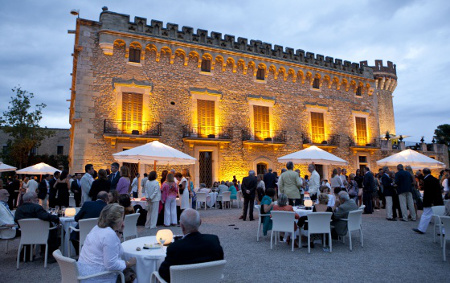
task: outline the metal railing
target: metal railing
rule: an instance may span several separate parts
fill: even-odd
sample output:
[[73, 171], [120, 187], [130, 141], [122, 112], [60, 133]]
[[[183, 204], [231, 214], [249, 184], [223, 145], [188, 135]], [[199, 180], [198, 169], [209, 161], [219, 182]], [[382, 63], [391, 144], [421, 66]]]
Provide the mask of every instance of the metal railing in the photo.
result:
[[161, 122], [139, 121], [132, 121], [120, 120], [104, 119], [104, 128], [103, 133], [113, 135], [126, 135], [147, 136], [161, 136]]
[[281, 130], [279, 131], [254, 131], [253, 135], [250, 129], [245, 129], [243, 130], [242, 131], [242, 141], [255, 141], [274, 142], [278, 142], [285, 143], [286, 141], [286, 131]]
[[323, 136], [323, 139], [316, 135], [314, 139], [311, 139], [311, 136], [308, 134], [303, 133], [302, 136], [303, 144], [312, 144], [325, 145], [338, 146], [340, 142], [340, 135], [328, 135], [328, 137], [326, 140]]
[[183, 128], [183, 138], [190, 137], [194, 138], [215, 139], [224, 139], [231, 140], [233, 137], [233, 128], [231, 127], [213, 126], [215, 127], [208, 126], [208, 127], [193, 125], [195, 126], [184, 125]]
[[374, 148], [380, 147], [380, 140], [379, 138], [375, 138], [369, 141], [368, 139], [364, 138], [360, 138], [355, 140], [351, 138], [349, 138], [349, 146], [353, 146], [368, 147], [376, 147]]

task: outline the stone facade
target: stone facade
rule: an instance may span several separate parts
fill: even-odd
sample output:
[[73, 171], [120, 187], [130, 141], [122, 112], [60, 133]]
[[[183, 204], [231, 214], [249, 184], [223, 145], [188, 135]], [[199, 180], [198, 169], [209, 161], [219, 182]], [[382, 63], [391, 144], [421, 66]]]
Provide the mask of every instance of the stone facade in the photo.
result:
[[[145, 18], [136, 17], [132, 23], [127, 15], [110, 12], [105, 9], [101, 14], [99, 22], [77, 18], [70, 114], [71, 132], [70, 171], [79, 172], [87, 162], [104, 168], [114, 161], [112, 154], [154, 140], [158, 140], [200, 159], [200, 152], [209, 152], [212, 156], [212, 180], [231, 180], [234, 174], [240, 180], [251, 169], [257, 169], [257, 163], [279, 170], [285, 165], [277, 162], [277, 158], [312, 145], [311, 134], [311, 112], [324, 113], [325, 139], [319, 146], [348, 161], [348, 170], [354, 171], [365, 157], [369, 166], [376, 168], [375, 161], [392, 153], [380, 149], [380, 136], [387, 131], [395, 135], [395, 128], [392, 95], [396, 85], [396, 69], [390, 61], [386, 67], [379, 59], [371, 68], [365, 60], [359, 64], [311, 53], [252, 40], [248, 43], [247, 39], [211, 32], [184, 27], [180, 31], [177, 25], [169, 24], [164, 28], [161, 22], [152, 20], [149, 26]], [[124, 93], [136, 93], [143, 96], [141, 127], [133, 132], [123, 131], [122, 100]], [[212, 135], [201, 137], [196, 132], [198, 99], [214, 101], [215, 128]], [[253, 105], [270, 107], [270, 137], [260, 140], [255, 137]], [[367, 125], [367, 144], [357, 146], [355, 117], [365, 117]], [[195, 183], [200, 181], [200, 164], [190, 166]], [[129, 62], [133, 50], [140, 50], [138, 62]], [[204, 72], [201, 68], [204, 60], [210, 61], [210, 71]], [[262, 80], [257, 79], [258, 68], [264, 70]], [[151, 167], [141, 166], [140, 171], [149, 171]], [[305, 166], [300, 166], [303, 174], [307, 173]], [[326, 176], [328, 168], [323, 168]]]

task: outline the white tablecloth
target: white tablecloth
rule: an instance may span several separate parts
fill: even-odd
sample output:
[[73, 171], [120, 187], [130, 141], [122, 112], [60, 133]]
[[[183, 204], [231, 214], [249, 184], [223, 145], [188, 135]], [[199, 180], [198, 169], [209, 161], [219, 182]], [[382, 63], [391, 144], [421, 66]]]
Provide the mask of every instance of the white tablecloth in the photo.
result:
[[[143, 249], [144, 244], [153, 244], [157, 243], [156, 236], [148, 236], [134, 239], [123, 242], [122, 245], [124, 252], [124, 259], [127, 260], [132, 257], [136, 257], [137, 262], [135, 268], [137, 276], [138, 283], [146, 283], [150, 282], [151, 275], [154, 271], [158, 270], [159, 266], [164, 259], [166, 255], [166, 251], [167, 247], [163, 247], [159, 249]], [[139, 246], [142, 250], [138, 251], [135, 249]]]
[[71, 255], [75, 255], [75, 250], [73, 246], [70, 242], [70, 238], [69, 227], [71, 226], [76, 227], [77, 223], [74, 219], [74, 217], [60, 217], [60, 222], [62, 226], [61, 241], [61, 248], [60, 246], [61, 251], [64, 256], [68, 256], [68, 250], [70, 247], [71, 251]]
[[207, 203], [208, 207], [212, 207], [216, 202], [218, 193], [216, 192], [211, 192], [207, 195], [210, 197], [207, 197]]
[[305, 216], [313, 212], [312, 208], [311, 210], [309, 210], [304, 209], [297, 207], [293, 207], [294, 210], [300, 217]]
[[131, 206], [134, 207], [136, 205], [140, 205], [142, 208], [147, 210], [147, 201], [145, 200], [141, 200], [141, 198], [133, 198], [135, 199], [131, 199]]

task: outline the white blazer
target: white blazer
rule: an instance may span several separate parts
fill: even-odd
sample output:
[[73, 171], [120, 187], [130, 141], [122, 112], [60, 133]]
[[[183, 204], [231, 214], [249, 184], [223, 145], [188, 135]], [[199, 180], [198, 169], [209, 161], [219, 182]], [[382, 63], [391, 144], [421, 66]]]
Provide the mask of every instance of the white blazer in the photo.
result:
[[15, 224], [13, 215], [10, 213], [3, 203], [0, 203], [0, 235], [0, 239], [10, 239], [15, 237], [16, 233], [16, 232], [15, 228], [11, 228], [1, 227], [2, 226], [8, 224]]

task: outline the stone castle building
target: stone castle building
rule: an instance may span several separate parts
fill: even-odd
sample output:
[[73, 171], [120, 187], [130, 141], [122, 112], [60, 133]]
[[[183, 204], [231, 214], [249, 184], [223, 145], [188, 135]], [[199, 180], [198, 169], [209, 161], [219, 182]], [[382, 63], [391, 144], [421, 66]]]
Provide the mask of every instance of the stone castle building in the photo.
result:
[[[170, 24], [138, 17], [131, 21], [129, 16], [108, 11], [105, 7], [98, 21], [78, 19], [76, 23], [71, 95], [70, 117], [71, 131], [70, 162], [72, 172], [82, 172], [85, 164], [92, 163], [98, 168], [106, 168], [114, 160], [111, 154], [155, 140], [160, 141], [195, 157], [199, 161], [190, 167], [195, 183], [204, 182], [208, 184], [216, 180], [231, 180], [234, 174], [240, 180], [251, 168], [261, 173], [265, 168], [281, 169], [285, 165], [277, 162], [277, 158], [312, 145], [316, 145], [348, 161], [348, 169], [353, 172], [361, 166], [367, 165], [376, 169], [376, 161], [393, 153], [390, 141], [379, 138], [387, 132], [396, 135], [392, 96], [397, 84], [396, 66], [390, 61], [385, 65], [378, 59], [372, 67], [367, 61], [355, 63], [258, 41], [204, 30]], [[318, 165], [320, 173], [327, 176], [331, 173], [327, 167]], [[130, 164], [135, 170], [149, 172], [153, 166], [137, 168]], [[306, 174], [305, 166], [301, 166], [302, 174]]]

